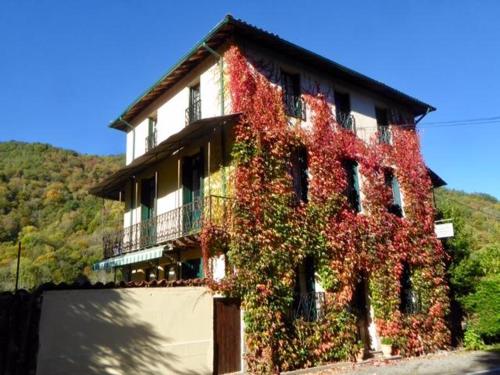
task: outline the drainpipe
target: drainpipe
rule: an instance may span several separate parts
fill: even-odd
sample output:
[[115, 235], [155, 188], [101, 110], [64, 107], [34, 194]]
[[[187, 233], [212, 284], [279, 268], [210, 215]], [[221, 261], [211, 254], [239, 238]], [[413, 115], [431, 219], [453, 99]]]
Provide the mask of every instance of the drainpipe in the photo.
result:
[[133, 126], [122, 118], [122, 116], [121, 116], [117, 119], [132, 131], [133, 135], [132, 156], [132, 162], [135, 158], [135, 127]]
[[220, 86], [221, 106], [221, 116], [225, 115], [224, 114], [224, 63], [223, 58], [221, 55], [211, 48], [204, 42], [202, 45], [207, 51], [213, 55], [219, 60], [220, 80]]

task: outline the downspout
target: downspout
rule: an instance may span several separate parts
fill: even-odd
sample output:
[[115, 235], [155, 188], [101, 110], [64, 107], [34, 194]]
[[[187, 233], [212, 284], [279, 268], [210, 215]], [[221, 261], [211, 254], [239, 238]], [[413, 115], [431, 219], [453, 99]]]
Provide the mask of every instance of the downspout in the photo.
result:
[[[205, 49], [219, 60], [219, 68], [220, 80], [219, 78], [220, 86], [220, 101], [221, 107], [220, 112], [223, 117], [225, 112], [224, 91], [224, 62], [223, 57], [217, 52], [207, 45], [204, 41], [201, 46]], [[225, 155], [224, 144], [225, 140], [224, 133], [224, 129], [223, 125], [221, 129], [222, 147], [222, 163], [221, 167], [222, 177], [222, 195], [225, 196], [226, 194], [226, 183], [225, 160]], [[209, 177], [210, 175], [210, 169], [209, 171]]]

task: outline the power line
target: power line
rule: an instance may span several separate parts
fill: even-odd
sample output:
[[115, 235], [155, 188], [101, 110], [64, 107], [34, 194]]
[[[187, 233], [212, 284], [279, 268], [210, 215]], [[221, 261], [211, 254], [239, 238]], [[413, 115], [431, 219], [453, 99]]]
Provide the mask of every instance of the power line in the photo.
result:
[[500, 121], [500, 116], [493, 116], [493, 117], [473, 118], [474, 119], [460, 120], [440, 121], [430, 122], [424, 123], [427, 125], [442, 124], [463, 123], [477, 122], [477, 121], [481, 122], [486, 121]]
[[[487, 125], [491, 125], [500, 124], [500, 116], [496, 119], [492, 118], [488, 120], [486, 119], [477, 119], [471, 122], [465, 122], [466, 120], [463, 122], [455, 121], [451, 122], [445, 121], [446, 122], [441, 122], [425, 123], [417, 125], [411, 124], [400, 124], [394, 125], [401, 128], [421, 128], [425, 127], [425, 130], [444, 127], [453, 127], [468, 126]], [[356, 129], [373, 129], [373, 127], [365, 126], [356, 126]]]

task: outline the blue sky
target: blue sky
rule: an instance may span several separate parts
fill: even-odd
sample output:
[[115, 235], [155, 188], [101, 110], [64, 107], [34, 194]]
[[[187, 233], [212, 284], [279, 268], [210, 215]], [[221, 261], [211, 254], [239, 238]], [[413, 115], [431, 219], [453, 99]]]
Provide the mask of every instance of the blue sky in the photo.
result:
[[[85, 153], [114, 154], [124, 152], [124, 134], [107, 127], [108, 123], [120, 114], [127, 105], [152, 84], [228, 13], [269, 31], [436, 106], [438, 111], [429, 115], [422, 123], [500, 116], [500, 0], [384, 1], [241, 1], [89, 0], [85, 1], [1, 0], [0, 8], [0, 140], [40, 141]], [[485, 192], [500, 198], [500, 123], [469, 126], [447, 127], [424, 125], [421, 133], [424, 157], [429, 165], [449, 183], [449, 187], [472, 192]]]

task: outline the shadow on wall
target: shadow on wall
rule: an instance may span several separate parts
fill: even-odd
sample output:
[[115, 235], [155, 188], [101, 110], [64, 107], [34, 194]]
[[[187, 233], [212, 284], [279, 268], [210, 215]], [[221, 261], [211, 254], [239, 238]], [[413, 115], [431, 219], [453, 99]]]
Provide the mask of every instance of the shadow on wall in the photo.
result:
[[[189, 374], [205, 372], [195, 372], [185, 368], [186, 354], [194, 348], [174, 346], [172, 337], [167, 337], [156, 324], [166, 327], [174, 323], [175, 316], [165, 317], [161, 311], [166, 304], [164, 298], [162, 305], [160, 297], [144, 288], [114, 289], [53, 291], [45, 293], [40, 324], [40, 347], [38, 355], [37, 375], [80, 374]], [[148, 307], [147, 320], [143, 319], [144, 307]], [[194, 349], [194, 353], [201, 351], [199, 347]]]

